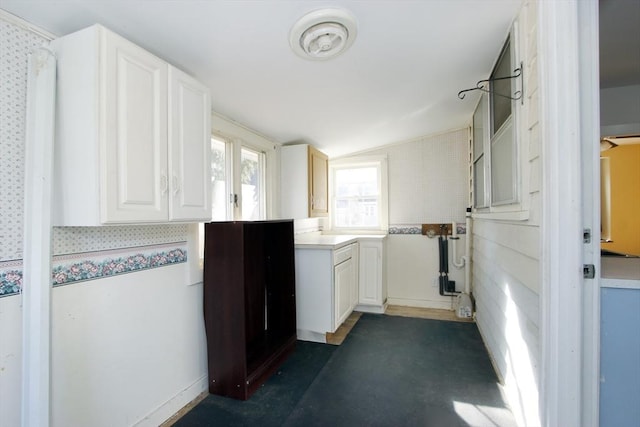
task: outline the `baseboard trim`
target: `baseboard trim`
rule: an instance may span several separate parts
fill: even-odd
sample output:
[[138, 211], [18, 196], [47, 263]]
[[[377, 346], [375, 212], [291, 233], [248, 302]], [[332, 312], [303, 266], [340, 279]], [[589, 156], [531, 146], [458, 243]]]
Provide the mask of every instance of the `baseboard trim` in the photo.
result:
[[390, 305], [407, 306], [411, 307], [428, 308], [438, 309], [453, 310], [453, 298], [451, 298], [451, 302], [443, 301], [423, 300], [419, 300], [399, 298], [393, 298], [389, 297], [387, 302], [389, 306]]
[[377, 305], [373, 305], [359, 304], [354, 308], [354, 311], [370, 313], [379, 314], [384, 314], [386, 310], [387, 306], [387, 305], [386, 301], [382, 306]]
[[326, 333], [322, 333], [308, 330], [297, 329], [297, 340], [316, 342], [321, 343], [327, 343], [326, 337]]
[[136, 427], [156, 427], [162, 425], [180, 412], [180, 410], [207, 391], [208, 387], [208, 375], [205, 374], [179, 393], [161, 405], [135, 424]]

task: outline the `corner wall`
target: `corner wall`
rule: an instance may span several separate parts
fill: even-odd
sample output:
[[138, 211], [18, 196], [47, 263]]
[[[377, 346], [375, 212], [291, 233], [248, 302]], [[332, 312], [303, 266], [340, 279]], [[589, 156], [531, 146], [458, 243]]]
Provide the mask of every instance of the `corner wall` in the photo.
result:
[[[439, 275], [438, 243], [436, 238], [429, 238], [421, 234], [421, 224], [426, 223], [446, 223], [457, 222], [460, 235], [457, 245], [457, 260], [465, 252], [465, 219], [466, 209], [469, 205], [469, 129], [460, 129], [437, 135], [423, 137], [411, 141], [393, 144], [381, 149], [368, 152], [364, 155], [382, 155], [388, 158], [389, 232], [386, 249], [388, 298], [388, 304], [428, 308], [453, 309], [453, 298], [439, 295], [438, 279]], [[450, 240], [449, 251], [449, 277], [456, 282], [456, 289], [461, 292], [464, 288], [464, 271], [453, 267], [453, 245]]]
[[[135, 425], [156, 426], [206, 389], [206, 352], [202, 308], [202, 284], [192, 284], [188, 262], [191, 235], [186, 224], [114, 227], [69, 227], [53, 229], [53, 252], [51, 340], [52, 349], [51, 374], [51, 426], [89, 425], [94, 426]], [[17, 426], [21, 425], [22, 345], [22, 259], [24, 176], [24, 153], [27, 57], [31, 50], [49, 42], [49, 35], [0, 10], [0, 93], [3, 109], [0, 125], [0, 295], [0, 426]]]

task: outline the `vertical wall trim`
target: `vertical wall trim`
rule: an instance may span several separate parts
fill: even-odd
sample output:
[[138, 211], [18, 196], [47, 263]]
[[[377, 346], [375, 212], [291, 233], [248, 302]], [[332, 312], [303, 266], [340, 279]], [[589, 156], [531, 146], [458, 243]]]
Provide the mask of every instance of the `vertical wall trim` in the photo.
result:
[[540, 401], [542, 426], [581, 426], [581, 378], [582, 342], [581, 338], [583, 317], [582, 302], [582, 239], [580, 119], [578, 0], [560, 2], [539, 1], [539, 40], [542, 146], [542, 237], [541, 348], [541, 388]]
[[582, 173], [583, 223], [585, 228], [590, 228], [592, 234], [591, 243], [583, 245], [583, 263], [595, 265], [597, 275], [594, 279], [584, 281], [582, 334], [583, 338], [582, 379], [582, 427], [597, 427], [599, 423], [600, 335], [600, 226], [600, 186], [600, 156], [599, 141], [600, 137], [599, 40], [599, 5], [596, 1], [586, 2], [578, 2], [580, 73], [580, 125], [582, 157]]
[[29, 57], [28, 76], [25, 158], [25, 171], [23, 281], [23, 322], [22, 335], [23, 345], [22, 364], [23, 368], [22, 383], [22, 427], [48, 426], [50, 422], [50, 375], [51, 303], [51, 206], [55, 104], [55, 87], [56, 63], [54, 54], [46, 48], [39, 48]]

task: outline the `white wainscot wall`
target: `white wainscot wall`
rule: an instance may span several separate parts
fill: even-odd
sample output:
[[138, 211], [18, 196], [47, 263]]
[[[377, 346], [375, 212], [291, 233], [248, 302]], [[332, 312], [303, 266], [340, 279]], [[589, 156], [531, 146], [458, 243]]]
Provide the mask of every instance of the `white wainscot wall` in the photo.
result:
[[523, 426], [539, 425], [538, 412], [538, 397], [540, 345], [539, 340], [539, 306], [538, 285], [540, 281], [538, 227], [526, 225], [474, 220], [472, 284], [476, 303], [476, 321], [496, 368], [504, 383], [506, 394], [518, 423]]
[[0, 426], [20, 426], [21, 397], [22, 320], [21, 296], [0, 298]]
[[[390, 234], [387, 240], [387, 270], [388, 300], [389, 304], [427, 308], [452, 309], [455, 298], [439, 295], [438, 279], [439, 275], [439, 261], [438, 238], [429, 238], [423, 235], [407, 234]], [[464, 269], [456, 269], [453, 265], [453, 241], [449, 240], [449, 279], [454, 280], [458, 291], [464, 291]], [[458, 260], [464, 252], [465, 242], [465, 236], [461, 235], [457, 245]]]
[[186, 286], [187, 263], [54, 288], [52, 296], [52, 426], [157, 426], [207, 388], [206, 345], [202, 312], [202, 284]]

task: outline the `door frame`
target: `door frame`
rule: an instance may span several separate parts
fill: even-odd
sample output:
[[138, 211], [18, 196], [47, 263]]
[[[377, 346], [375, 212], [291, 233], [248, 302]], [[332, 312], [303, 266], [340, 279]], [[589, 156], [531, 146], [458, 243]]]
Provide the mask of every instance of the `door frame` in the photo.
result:
[[[540, 412], [542, 425], [568, 425], [597, 426], [599, 414], [599, 278], [584, 279], [583, 264], [593, 264], [599, 270], [599, 153], [596, 148], [599, 135], [598, 2], [573, 0], [564, 2], [538, 2], [540, 81], [541, 92], [540, 103], [542, 122], [543, 178], [541, 244], [541, 323]], [[583, 244], [583, 231], [590, 227], [592, 235], [590, 244]]]

